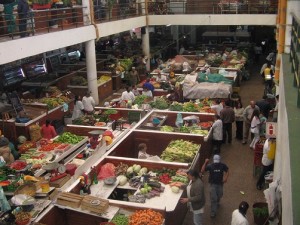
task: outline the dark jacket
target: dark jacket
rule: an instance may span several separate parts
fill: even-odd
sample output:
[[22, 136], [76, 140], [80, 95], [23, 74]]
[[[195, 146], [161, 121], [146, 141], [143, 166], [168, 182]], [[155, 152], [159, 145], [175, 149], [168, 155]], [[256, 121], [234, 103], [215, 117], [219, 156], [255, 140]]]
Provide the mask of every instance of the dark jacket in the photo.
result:
[[225, 106], [220, 112], [220, 116], [222, 120], [223, 123], [233, 123], [235, 120], [235, 114], [233, 109], [229, 106]]
[[26, 18], [29, 11], [29, 6], [27, 0], [19, 0], [18, 5], [18, 10], [19, 18]]
[[202, 208], [205, 204], [204, 186], [204, 185], [201, 179], [199, 178], [196, 179], [196, 180], [192, 182], [190, 190], [190, 195], [189, 202], [191, 203], [193, 210], [198, 210]]

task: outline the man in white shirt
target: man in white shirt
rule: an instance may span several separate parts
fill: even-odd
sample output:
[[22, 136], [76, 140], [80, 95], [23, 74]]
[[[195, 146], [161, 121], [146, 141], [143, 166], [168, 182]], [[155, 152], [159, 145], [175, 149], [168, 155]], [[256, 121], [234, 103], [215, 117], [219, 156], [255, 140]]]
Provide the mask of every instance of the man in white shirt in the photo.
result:
[[217, 113], [215, 116], [215, 121], [212, 126], [213, 137], [212, 138], [212, 142], [214, 154], [219, 154], [220, 152], [221, 145], [223, 140], [223, 124], [221, 119], [219, 115]]
[[85, 113], [90, 114], [92, 114], [94, 110], [95, 105], [95, 101], [93, 97], [89, 94], [92, 92], [88, 91], [84, 97], [83, 96], [82, 101], [84, 108]]
[[135, 96], [131, 90], [131, 87], [127, 86], [125, 91], [122, 93], [121, 98], [122, 101], [129, 101], [133, 102], [135, 100]]
[[249, 204], [247, 202], [243, 201], [242, 201], [239, 206], [239, 209], [234, 210], [232, 214], [232, 216], [231, 225], [249, 225], [249, 223], [246, 217], [246, 214], [249, 207]]

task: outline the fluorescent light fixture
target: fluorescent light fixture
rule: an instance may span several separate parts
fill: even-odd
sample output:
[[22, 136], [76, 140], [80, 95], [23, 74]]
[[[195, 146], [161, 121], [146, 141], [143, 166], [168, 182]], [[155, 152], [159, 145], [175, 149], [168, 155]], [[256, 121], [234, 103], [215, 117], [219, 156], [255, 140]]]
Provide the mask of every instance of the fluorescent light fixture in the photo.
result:
[[167, 27], [172, 25], [173, 24], [168, 24], [166, 25]]

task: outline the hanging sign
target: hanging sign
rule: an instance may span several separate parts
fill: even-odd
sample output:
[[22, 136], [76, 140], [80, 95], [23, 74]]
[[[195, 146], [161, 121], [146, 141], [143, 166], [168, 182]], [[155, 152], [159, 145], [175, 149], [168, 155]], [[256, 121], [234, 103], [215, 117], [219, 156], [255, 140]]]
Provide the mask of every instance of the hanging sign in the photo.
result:
[[277, 130], [277, 123], [271, 122], [266, 122], [266, 138], [276, 138]]

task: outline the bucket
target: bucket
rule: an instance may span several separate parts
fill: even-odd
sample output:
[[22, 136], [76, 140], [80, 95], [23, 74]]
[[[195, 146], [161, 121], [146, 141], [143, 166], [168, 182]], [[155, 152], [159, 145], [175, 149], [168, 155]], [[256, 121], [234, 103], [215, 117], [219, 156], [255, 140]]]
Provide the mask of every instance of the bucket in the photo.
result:
[[[269, 214], [267, 212], [268, 208], [268, 204], [263, 202], [258, 202], [253, 204], [253, 208], [254, 221], [256, 225], [264, 225], [269, 223], [266, 223], [267, 219], [268, 221]], [[256, 213], [254, 211], [256, 209], [260, 210]], [[265, 208], [266, 208], [266, 210], [261, 210]], [[262, 212], [265, 211], [264, 213]]]

